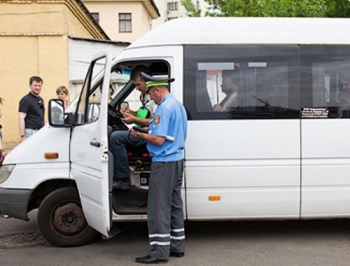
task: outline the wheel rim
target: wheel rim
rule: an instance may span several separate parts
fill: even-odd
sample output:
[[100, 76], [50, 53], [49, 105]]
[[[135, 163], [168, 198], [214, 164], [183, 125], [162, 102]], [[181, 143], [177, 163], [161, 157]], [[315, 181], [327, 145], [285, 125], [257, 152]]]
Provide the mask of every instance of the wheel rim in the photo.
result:
[[53, 212], [53, 227], [61, 234], [69, 236], [71, 235], [75, 235], [83, 231], [86, 227], [86, 222], [81, 207], [74, 203], [69, 203], [60, 206]]

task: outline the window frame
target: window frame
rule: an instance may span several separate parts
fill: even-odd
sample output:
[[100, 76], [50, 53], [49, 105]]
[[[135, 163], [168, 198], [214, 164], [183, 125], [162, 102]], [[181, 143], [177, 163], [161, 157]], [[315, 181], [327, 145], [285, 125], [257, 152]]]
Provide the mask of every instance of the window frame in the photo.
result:
[[99, 15], [100, 16], [99, 12], [90, 12], [91, 15], [97, 24], [99, 24], [100, 19]]
[[118, 13], [119, 29], [119, 33], [131, 33], [132, 31], [132, 13]]

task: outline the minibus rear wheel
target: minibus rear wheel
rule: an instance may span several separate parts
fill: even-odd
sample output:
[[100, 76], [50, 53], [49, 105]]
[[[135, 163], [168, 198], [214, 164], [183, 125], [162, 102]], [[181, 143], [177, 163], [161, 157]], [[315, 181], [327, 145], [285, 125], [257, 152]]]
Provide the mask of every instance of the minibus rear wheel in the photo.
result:
[[91, 242], [96, 237], [97, 232], [87, 224], [81, 205], [78, 193], [75, 188], [60, 188], [47, 195], [40, 205], [37, 216], [39, 230], [45, 239], [52, 244], [59, 247], [68, 247], [85, 245]]

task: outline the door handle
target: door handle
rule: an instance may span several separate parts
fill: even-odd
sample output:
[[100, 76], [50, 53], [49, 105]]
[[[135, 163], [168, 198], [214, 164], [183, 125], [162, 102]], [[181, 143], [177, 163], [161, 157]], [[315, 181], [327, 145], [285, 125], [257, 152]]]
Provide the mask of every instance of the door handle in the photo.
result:
[[90, 141], [90, 145], [96, 147], [100, 147], [101, 146], [100, 142], [96, 142]]

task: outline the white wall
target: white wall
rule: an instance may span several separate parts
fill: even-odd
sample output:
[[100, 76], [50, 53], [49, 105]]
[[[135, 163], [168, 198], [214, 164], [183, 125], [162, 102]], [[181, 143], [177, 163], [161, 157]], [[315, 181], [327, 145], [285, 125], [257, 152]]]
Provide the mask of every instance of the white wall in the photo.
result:
[[127, 43], [120, 43], [105, 41], [107, 42], [96, 41], [85, 39], [76, 39], [70, 38], [68, 41], [69, 61], [69, 65], [70, 99], [72, 100], [79, 95], [86, 74], [90, 63], [94, 55], [102, 51], [110, 52], [114, 57], [121, 53], [127, 45]]

